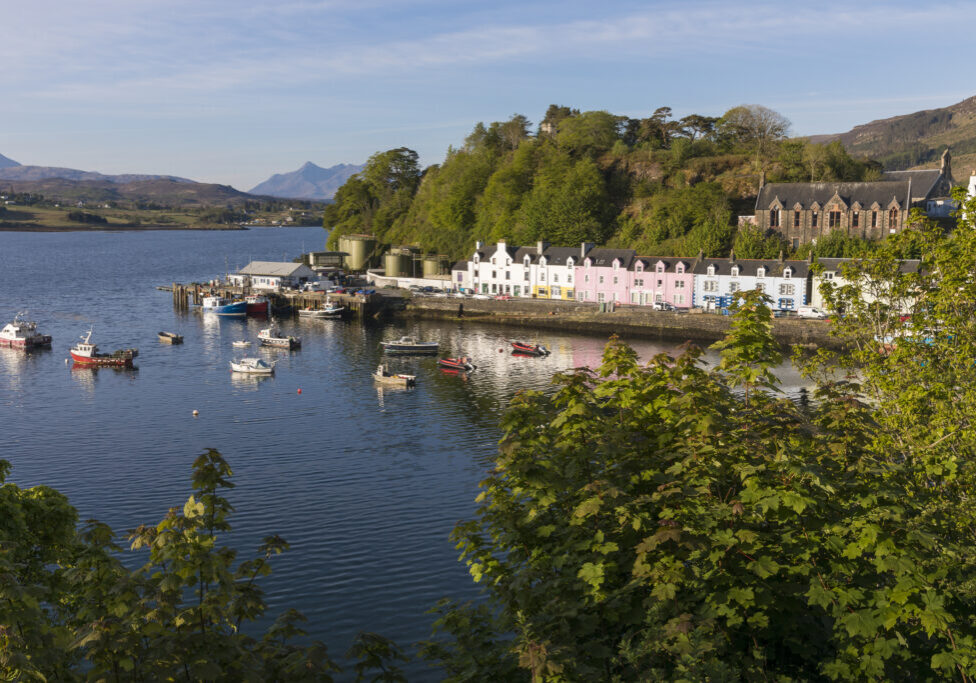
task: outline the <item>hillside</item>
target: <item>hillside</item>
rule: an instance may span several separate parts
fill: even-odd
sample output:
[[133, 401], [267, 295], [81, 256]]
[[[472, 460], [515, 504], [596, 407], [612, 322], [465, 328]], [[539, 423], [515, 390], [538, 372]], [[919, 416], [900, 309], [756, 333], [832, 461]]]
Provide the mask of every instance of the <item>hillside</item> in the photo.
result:
[[284, 198], [296, 198], [318, 200], [331, 200], [338, 189], [349, 177], [363, 169], [363, 165], [341, 164], [326, 168], [322, 168], [311, 162], [307, 162], [294, 172], [273, 175], [268, 179], [249, 190], [250, 193]]
[[19, 163], [1, 154], [0, 155], [0, 169], [2, 169], [21, 166]]
[[40, 194], [49, 199], [64, 202], [107, 203], [111, 202], [148, 203], [169, 207], [242, 205], [249, 200], [268, 199], [241, 192], [229, 186], [162, 179], [140, 180], [125, 182], [114, 182], [106, 180], [72, 180], [57, 178], [50, 178], [42, 180], [0, 180], [0, 188], [7, 192]]
[[948, 146], [952, 152], [954, 173], [957, 180], [966, 178], [976, 166], [976, 96], [955, 104], [944, 108], [931, 109], [874, 121], [855, 127], [846, 133], [811, 136], [811, 142], [822, 143], [837, 140], [854, 156], [873, 159], [881, 163], [887, 171], [921, 167], [937, 167], [941, 153]]
[[43, 166], [22, 165], [14, 163], [5, 167], [0, 159], [0, 180], [10, 180], [33, 181], [44, 180], [53, 178], [78, 181], [102, 181], [116, 183], [128, 183], [136, 181], [155, 180], [167, 180], [175, 182], [190, 183], [195, 181], [174, 176], [145, 174], [127, 174], [109, 175], [91, 171], [84, 171], [70, 168]]

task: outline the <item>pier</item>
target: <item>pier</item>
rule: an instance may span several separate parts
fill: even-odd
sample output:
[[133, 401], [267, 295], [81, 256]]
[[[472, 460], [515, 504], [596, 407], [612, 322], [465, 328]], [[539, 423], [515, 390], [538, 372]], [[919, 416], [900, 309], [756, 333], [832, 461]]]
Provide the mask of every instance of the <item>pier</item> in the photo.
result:
[[264, 295], [270, 300], [271, 314], [282, 315], [290, 315], [303, 308], [319, 309], [323, 307], [327, 298], [346, 307], [350, 315], [362, 319], [376, 316], [391, 305], [381, 294], [348, 294], [294, 291], [290, 290], [278, 291], [254, 290], [248, 287], [237, 287], [224, 284], [200, 283], [181, 284], [173, 282], [172, 289], [174, 309], [185, 311], [194, 306], [200, 306], [205, 296], [218, 296], [232, 300], [242, 299], [251, 295]]

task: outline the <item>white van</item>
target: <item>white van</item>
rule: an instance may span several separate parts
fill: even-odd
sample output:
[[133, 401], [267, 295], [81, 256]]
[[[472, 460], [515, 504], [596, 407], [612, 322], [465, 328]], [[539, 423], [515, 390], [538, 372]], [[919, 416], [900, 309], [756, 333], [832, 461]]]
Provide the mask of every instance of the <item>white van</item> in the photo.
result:
[[797, 310], [797, 316], [801, 318], [818, 319], [824, 319], [828, 317], [825, 311], [815, 307], [799, 307]]

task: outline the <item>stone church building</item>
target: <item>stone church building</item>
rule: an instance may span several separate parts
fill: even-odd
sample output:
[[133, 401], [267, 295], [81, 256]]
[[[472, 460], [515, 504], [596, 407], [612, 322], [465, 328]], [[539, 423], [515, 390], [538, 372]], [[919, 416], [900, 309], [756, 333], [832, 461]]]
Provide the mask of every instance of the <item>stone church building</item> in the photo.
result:
[[902, 229], [907, 223], [909, 211], [918, 207], [930, 215], [944, 215], [951, 204], [949, 197], [952, 185], [951, 158], [948, 149], [942, 154], [941, 169], [933, 169], [885, 172], [881, 181], [863, 182], [778, 183], [764, 185], [757, 196], [754, 222], [761, 228], [781, 231], [794, 248], [838, 229], [851, 236], [868, 239], [881, 239]]

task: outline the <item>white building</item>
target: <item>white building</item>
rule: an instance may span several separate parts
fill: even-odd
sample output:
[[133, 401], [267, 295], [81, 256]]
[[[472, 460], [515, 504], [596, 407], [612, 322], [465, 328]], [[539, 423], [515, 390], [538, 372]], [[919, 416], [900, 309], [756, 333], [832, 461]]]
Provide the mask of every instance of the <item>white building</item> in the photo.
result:
[[760, 290], [772, 300], [771, 307], [775, 310], [795, 310], [808, 304], [808, 296], [810, 265], [809, 261], [759, 260], [748, 259], [738, 260], [732, 255], [727, 259], [703, 258], [694, 266], [694, 294], [693, 305], [710, 309], [727, 308], [732, 305], [734, 294], [739, 291]]
[[547, 298], [573, 300], [575, 288], [575, 267], [593, 245], [587, 242], [578, 247], [553, 247], [541, 240], [533, 247], [515, 247], [503, 241], [487, 247], [479, 241], [465, 273], [462, 262], [452, 266], [452, 283], [474, 292], [496, 296], [507, 296], [523, 298]]
[[[853, 282], [844, 277], [844, 272], [846, 264], [852, 264], [857, 260], [845, 258], [820, 258], [816, 260], [820, 267], [820, 272], [813, 274], [811, 285], [811, 305], [825, 311], [829, 310], [824, 301], [822, 289], [824, 283], [829, 282], [836, 288], [843, 287]], [[868, 304], [881, 299], [903, 312], [907, 312], [912, 304], [912, 299], [894, 301], [891, 297], [886, 295], [886, 286], [879, 281], [875, 284], [867, 280], [861, 283], [861, 300]], [[921, 266], [921, 261], [917, 259], [901, 260], [899, 266], [900, 273], [911, 273], [918, 272]]]
[[287, 262], [275, 262], [253, 261], [236, 273], [228, 275], [228, 282], [236, 286], [249, 286], [255, 290], [274, 290], [297, 287], [306, 282], [318, 280], [317, 274], [310, 268], [303, 264]]

